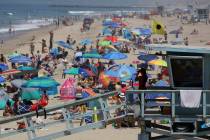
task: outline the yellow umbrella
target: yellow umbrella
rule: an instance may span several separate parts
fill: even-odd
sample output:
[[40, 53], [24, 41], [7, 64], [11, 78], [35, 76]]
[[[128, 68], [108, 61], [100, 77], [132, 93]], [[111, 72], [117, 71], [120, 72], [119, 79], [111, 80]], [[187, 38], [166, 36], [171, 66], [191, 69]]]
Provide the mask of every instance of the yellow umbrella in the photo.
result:
[[167, 62], [161, 59], [155, 59], [157, 60], [152, 60], [147, 63], [150, 65], [154, 65], [167, 67]]

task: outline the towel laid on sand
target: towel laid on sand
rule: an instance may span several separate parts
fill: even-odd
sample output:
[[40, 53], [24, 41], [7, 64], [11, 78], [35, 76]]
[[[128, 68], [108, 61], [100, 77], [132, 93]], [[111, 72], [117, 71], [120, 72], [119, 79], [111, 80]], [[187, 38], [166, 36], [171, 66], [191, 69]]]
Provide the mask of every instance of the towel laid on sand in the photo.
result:
[[182, 107], [191, 108], [199, 108], [201, 97], [201, 95], [202, 91], [200, 90], [180, 90], [181, 105]]

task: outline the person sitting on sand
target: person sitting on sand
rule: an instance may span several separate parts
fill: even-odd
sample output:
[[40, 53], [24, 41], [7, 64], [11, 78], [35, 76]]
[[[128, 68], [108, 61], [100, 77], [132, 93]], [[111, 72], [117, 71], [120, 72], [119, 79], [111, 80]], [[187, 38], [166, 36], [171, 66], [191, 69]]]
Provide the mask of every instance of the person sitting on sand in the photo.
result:
[[8, 100], [6, 104], [5, 111], [4, 109], [3, 116], [5, 116], [6, 117], [14, 115], [13, 108], [12, 110], [12, 105], [10, 100]]

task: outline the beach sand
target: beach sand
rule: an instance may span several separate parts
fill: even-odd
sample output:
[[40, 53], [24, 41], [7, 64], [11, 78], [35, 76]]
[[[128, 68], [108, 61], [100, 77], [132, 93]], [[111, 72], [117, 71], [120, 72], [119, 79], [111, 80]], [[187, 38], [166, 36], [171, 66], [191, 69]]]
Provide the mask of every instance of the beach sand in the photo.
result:
[[[72, 38], [76, 40], [78, 45], [80, 40], [85, 38], [89, 38], [95, 41], [97, 36], [100, 32], [102, 28], [101, 24], [103, 20], [97, 20], [92, 26], [90, 31], [83, 33], [80, 32], [80, 28], [82, 27], [82, 22], [78, 22], [71, 26], [64, 26], [57, 28], [53, 26], [46, 27], [41, 29], [31, 31], [7, 41], [4, 43], [3, 48], [0, 48], [0, 53], [7, 54], [7, 55], [12, 53], [16, 50], [21, 53], [29, 53], [30, 43], [32, 36], [36, 36], [34, 42], [41, 42], [41, 39], [46, 39], [49, 45], [49, 31], [54, 30], [54, 41], [63, 40], [65, 41], [67, 36], [70, 34]], [[205, 46], [206, 42], [210, 41], [210, 25], [206, 25], [205, 23], [199, 23], [195, 25], [190, 24], [182, 25], [180, 21], [175, 17], [163, 17], [165, 18], [157, 17], [152, 17], [153, 19], [157, 19], [158, 21], [162, 21], [167, 28], [168, 32], [172, 30], [177, 29], [182, 26], [184, 29], [182, 37], [189, 37], [189, 45], [201, 46]], [[139, 128], [126, 128], [114, 129], [111, 125], [104, 129], [100, 129], [92, 130], [81, 133], [75, 134], [67, 137], [59, 138], [62, 140], [72, 139], [73, 140], [91, 140], [95, 139], [106, 140], [137, 140], [137, 134], [141, 132]], [[141, 27], [145, 25], [150, 25], [152, 20], [146, 20], [133, 18], [131, 19], [126, 19], [130, 27]], [[118, 61], [118, 63], [124, 63], [131, 64], [133, 60], [137, 60], [137, 55], [135, 55], [131, 52], [128, 56], [129, 58], [125, 60]], [[63, 66], [59, 66], [54, 77], [56, 80], [62, 83], [64, 81], [61, 77]], [[57, 100], [51, 100], [49, 106], [61, 103]], [[199, 35], [190, 35], [194, 28], [199, 31]], [[41, 49], [41, 43], [35, 43], [35, 47], [36, 51]], [[6, 126], [2, 124], [1, 128], [8, 127], [16, 127], [16, 124], [9, 124]], [[21, 135], [16, 138], [24, 140], [27, 139], [27, 135]], [[1, 138], [1, 140], [12, 140], [16, 137], [14, 135], [13, 137]], [[169, 42], [170, 41], [175, 39], [175, 35], [168, 35]], [[69, 50], [69, 63], [74, 52], [71, 50]], [[162, 37], [164, 36], [155, 35], [154, 37]], [[48, 130], [39, 130], [43, 133]], [[54, 127], [53, 129], [57, 130], [58, 127]], [[54, 46], [58, 46], [55, 43]], [[209, 45], [205, 47], [210, 47]]]

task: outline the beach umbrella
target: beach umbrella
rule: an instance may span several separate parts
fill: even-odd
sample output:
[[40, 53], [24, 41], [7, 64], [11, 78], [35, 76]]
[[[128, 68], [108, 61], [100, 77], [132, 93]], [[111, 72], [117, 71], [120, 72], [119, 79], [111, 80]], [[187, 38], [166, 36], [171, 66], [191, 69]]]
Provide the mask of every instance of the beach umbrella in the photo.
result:
[[90, 39], [84, 39], [80, 41], [80, 45], [90, 45], [94, 42]]
[[7, 70], [3, 72], [0, 73], [0, 75], [8, 75], [20, 73], [21, 71], [14, 69], [10, 70]]
[[109, 36], [105, 37], [105, 40], [110, 41], [113, 43], [118, 41], [118, 37], [114, 36]]
[[102, 58], [102, 55], [98, 54], [100, 53], [94, 52], [89, 52], [91, 53], [86, 53], [81, 56], [84, 58], [91, 58], [98, 59]]
[[102, 35], [107, 36], [111, 36], [112, 34], [112, 30], [106, 27], [104, 29], [103, 27], [102, 34]]
[[41, 97], [41, 91], [37, 88], [22, 88], [21, 99], [24, 100], [24, 99], [29, 100], [39, 100]]
[[80, 68], [76, 67], [78, 68], [73, 67], [64, 71], [65, 74], [74, 75], [80, 75], [80, 74], [84, 76], [94, 76], [95, 74], [91, 71], [85, 70], [87, 69]]
[[1, 110], [5, 109], [7, 101], [9, 100], [9, 96], [7, 94], [4, 90], [0, 90], [0, 110]]
[[18, 53], [14, 53], [8, 56], [9, 59], [19, 56], [20, 56], [22, 55]]
[[22, 87], [27, 88], [49, 88], [61, 85], [59, 83], [53, 79], [49, 77], [37, 77], [35, 78], [34, 78], [28, 81], [22, 85]]
[[19, 79], [14, 79], [16, 80], [12, 80], [11, 83], [11, 84], [17, 88], [21, 88], [23, 84], [24, 84], [28, 81], [27, 80]]
[[64, 71], [65, 74], [74, 75], [79, 75], [79, 70], [82, 68], [77, 68], [73, 67]]
[[113, 43], [112, 44], [112, 45], [117, 46], [121, 46], [123, 44], [120, 42], [115, 42]]
[[131, 80], [136, 72], [136, 69], [133, 67], [126, 65], [115, 65], [111, 67], [106, 71], [105, 70], [105, 75], [109, 75], [108, 76], [119, 78], [122, 82], [123, 81]]
[[6, 81], [4, 77], [0, 76], [0, 84], [5, 82]]
[[102, 47], [111, 45], [111, 42], [109, 41], [100, 41], [98, 45]]
[[152, 33], [151, 29], [145, 28], [136, 28], [131, 31], [131, 32], [137, 35], [144, 36], [150, 36]]
[[138, 59], [141, 60], [142, 60], [147, 62], [155, 59], [159, 59], [158, 58], [156, 55], [150, 54], [143, 55], [145, 54], [138, 56]]
[[103, 57], [103, 59], [114, 60], [126, 59], [127, 57], [128, 56], [124, 54], [119, 52], [112, 52], [105, 54]]
[[167, 62], [161, 59], [156, 59], [158, 60], [152, 60], [147, 63], [150, 65], [155, 65], [160, 66], [167, 67]]
[[22, 56], [17, 56], [10, 59], [9, 60], [10, 62], [15, 63], [30, 63], [32, 60], [28, 57], [24, 56], [20, 55]]
[[67, 43], [63, 41], [56, 41], [55, 43], [60, 46], [64, 48], [73, 49], [73, 47]]
[[4, 71], [9, 69], [7, 64], [0, 64], [0, 71]]
[[33, 67], [27, 66], [21, 66], [17, 68], [17, 70], [24, 71], [30, 71], [37, 70]]

